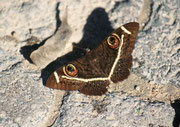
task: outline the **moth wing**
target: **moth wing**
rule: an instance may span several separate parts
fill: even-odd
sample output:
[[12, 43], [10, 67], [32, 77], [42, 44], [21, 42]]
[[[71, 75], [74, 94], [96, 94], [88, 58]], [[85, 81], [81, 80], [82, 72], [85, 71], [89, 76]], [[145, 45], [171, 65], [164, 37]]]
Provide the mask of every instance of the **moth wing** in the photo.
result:
[[[89, 95], [101, 95], [107, 92], [107, 88], [110, 83], [107, 79], [102, 80], [98, 80], [98, 78], [108, 78], [109, 75], [111, 71], [115, 61], [118, 59], [118, 60], [111, 76], [111, 80], [114, 82], [122, 81], [124, 79], [128, 77], [129, 73], [129, 69], [131, 68], [132, 64], [132, 55], [131, 55], [134, 48], [135, 42], [139, 27], [138, 23], [132, 22], [134, 23], [129, 23], [122, 26], [127, 30], [127, 31], [125, 31], [121, 27], [114, 31], [113, 33], [115, 33], [119, 36], [124, 35], [123, 42], [123, 43], [119, 57], [117, 59], [118, 53], [119, 50], [114, 50], [110, 48], [109, 47], [107, 43], [107, 38], [96, 48], [87, 53], [85, 56], [76, 60], [71, 63], [72, 64], [78, 69], [78, 75], [74, 78], [67, 78], [67, 77], [63, 71], [63, 67], [60, 68], [53, 73], [51, 75], [48, 79], [46, 83], [46, 86], [52, 88], [64, 90], [78, 90], [82, 93]], [[127, 34], [128, 30], [131, 34]]]
[[63, 72], [61, 68], [51, 74], [47, 81], [46, 82], [46, 86], [50, 88], [56, 89], [67, 90], [77, 90], [84, 86], [84, 82], [79, 82], [75, 80], [71, 80], [63, 78], [62, 79]]
[[[112, 75], [111, 78], [111, 80], [115, 83], [119, 81], [121, 81], [125, 79], [129, 76], [130, 72], [130, 68], [132, 67], [132, 52], [135, 46], [135, 43], [139, 28], [139, 24], [135, 22], [130, 22], [132, 23], [128, 23], [124, 25], [123, 24], [123, 28], [121, 27], [122, 28], [116, 31], [117, 33], [122, 35], [122, 34], [124, 35], [123, 40], [123, 44], [121, 50], [119, 59], [116, 65]], [[129, 34], [126, 32], [130, 32]]]
[[98, 81], [90, 82], [86, 83], [83, 87], [79, 89], [79, 93], [80, 92], [87, 95], [99, 95], [99, 96], [104, 94], [108, 91], [107, 87], [108, 87], [110, 83], [107, 79], [106, 81]]
[[[119, 51], [110, 49], [107, 43], [107, 39], [105, 39], [98, 47], [94, 49], [89, 52], [84, 56], [70, 63], [73, 64], [78, 70], [78, 75], [74, 78], [79, 79], [81, 79], [81, 81], [72, 79], [63, 78], [63, 76], [66, 76], [63, 71], [63, 67], [61, 67], [53, 73], [51, 75], [48, 79], [46, 83], [46, 86], [52, 88], [64, 90], [80, 90], [80, 92], [89, 94], [93, 94], [93, 91], [92, 93], [93, 88], [96, 92], [94, 94], [97, 94], [97, 91], [101, 92], [99, 93], [105, 93], [107, 85], [106, 80], [104, 86], [100, 86], [96, 91], [94, 88], [97, 88], [98, 85], [91, 85], [91, 83], [93, 84], [94, 82], [84, 82], [83, 79], [103, 78], [107, 78], [108, 77], [112, 66], [116, 58], [118, 52]], [[101, 85], [103, 85], [102, 82]]]

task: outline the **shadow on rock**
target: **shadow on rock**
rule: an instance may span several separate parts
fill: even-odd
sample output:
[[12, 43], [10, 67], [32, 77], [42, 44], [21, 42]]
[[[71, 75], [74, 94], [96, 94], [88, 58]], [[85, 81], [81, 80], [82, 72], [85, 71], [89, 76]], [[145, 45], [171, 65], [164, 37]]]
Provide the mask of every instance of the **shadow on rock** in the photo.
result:
[[33, 37], [26, 40], [27, 44], [26, 46], [21, 47], [20, 52], [26, 60], [27, 60], [31, 63], [33, 63], [33, 62], [30, 57], [31, 53], [36, 50], [40, 47], [45, 44], [46, 41], [54, 35], [57, 31], [61, 24], [61, 22], [59, 18], [59, 10], [58, 9], [60, 4], [59, 1], [56, 5], [56, 18], [55, 16], [56, 20], [56, 29], [54, 33], [45, 39], [39, 44], [28, 45], [28, 42], [31, 41], [36, 41]]
[[171, 105], [174, 109], [175, 110], [175, 114], [173, 122], [173, 127], [180, 127], [180, 99], [176, 100], [175, 99], [174, 103], [171, 103]]
[[[73, 51], [63, 56], [58, 58], [47, 66], [42, 70], [41, 74], [43, 81], [44, 86], [49, 76], [56, 70], [60, 67], [77, 59], [85, 55], [86, 53], [86, 51], [81, 49], [89, 49], [91, 50], [97, 47], [112, 31], [113, 33], [113, 29], [110, 22], [107, 14], [103, 8], [96, 8], [87, 19], [87, 22], [83, 30], [84, 33], [82, 38], [79, 43], [74, 45]], [[77, 48], [78, 47], [80, 48]]]

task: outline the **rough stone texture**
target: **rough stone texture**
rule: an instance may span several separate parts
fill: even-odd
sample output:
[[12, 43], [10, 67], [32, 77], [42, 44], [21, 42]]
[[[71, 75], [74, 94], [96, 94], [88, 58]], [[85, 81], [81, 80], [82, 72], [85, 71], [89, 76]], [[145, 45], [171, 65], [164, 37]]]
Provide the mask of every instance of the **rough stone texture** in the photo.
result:
[[152, 11], [150, 19], [143, 31], [139, 33], [139, 37], [137, 42], [136, 45], [136, 50], [134, 53], [135, 64], [134, 69], [138, 69], [136, 70], [141, 73], [144, 77], [151, 81], [155, 82], [159, 84], [167, 84], [176, 85], [180, 87], [180, 74], [179, 76], [180, 70], [180, 45], [179, 41], [180, 33], [179, 28], [180, 30], [180, 23], [179, 25], [180, 19], [180, 8], [179, 10], [180, 5], [178, 0], [173, 1], [173, 2], [169, 0], [164, 0], [162, 3], [162, 0], [156, 0], [158, 1], [152, 3]]
[[[53, 36], [48, 39], [44, 45], [38, 48], [38, 50], [33, 51], [30, 56], [30, 57], [34, 64], [40, 67], [40, 68], [44, 68], [50, 63], [56, 59], [60, 56], [62, 55], [63, 50], [67, 50], [65, 48], [68, 41], [72, 34], [71, 29], [68, 25], [67, 20], [67, 14], [66, 15], [63, 19], [61, 25], [62, 26], [58, 29], [57, 30]], [[67, 13], [67, 11], [65, 12]]]
[[[144, 78], [152, 84], [172, 85], [180, 87], [180, 36], [180, 4], [179, 0], [153, 0], [149, 7], [151, 11], [143, 15], [142, 11], [143, 5], [150, 5], [144, 4], [142, 0], [132, 1], [134, 0], [77, 0], [27, 0], [1, 0], [0, 3], [0, 91], [0, 126], [5, 127], [25, 127], [50, 126], [48, 125], [63, 127], [76, 126], [91, 127], [98, 126], [96, 127], [106, 126], [110, 127], [127, 126], [142, 127], [149, 126], [151, 127], [166, 126], [170, 127], [177, 122], [174, 118], [177, 114], [172, 107], [168, 104], [160, 102], [151, 102], [141, 100], [143, 96], [139, 97], [134, 97], [127, 94], [118, 89], [100, 97], [92, 97], [83, 95], [77, 92], [70, 92], [66, 95], [64, 91], [53, 91], [43, 86], [40, 69], [30, 63], [30, 53], [40, 47], [41, 42], [52, 36], [57, 29], [61, 26], [61, 22], [66, 6], [68, 11], [68, 23], [72, 29], [72, 35], [69, 40], [70, 44], [73, 42], [90, 42], [93, 44], [83, 45], [83, 48], [92, 48], [98, 42], [105, 38], [113, 29], [118, 27], [123, 24], [132, 21], [138, 21], [140, 15], [148, 18], [142, 18], [145, 25], [143, 30], [139, 32], [135, 50], [133, 54], [134, 58], [133, 72]], [[30, 46], [35, 43], [37, 47]], [[148, 0], [143, 1], [148, 3]]]
[[40, 76], [40, 72], [37, 70], [28, 69], [25, 65], [23, 59], [23, 58], [20, 54], [20, 53], [15, 52], [13, 53], [3, 49], [5, 49], [6, 48], [2, 48], [2, 42], [6, 41], [10, 42], [12, 42], [8, 39], [4, 40], [0, 40], [1, 47], [0, 50], [0, 72], [1, 70], [0, 77], [0, 99], [0, 126], [4, 127], [8, 127], [31, 126], [35, 126], [40, 125], [43, 121], [47, 120], [47, 115], [51, 105], [52, 102], [53, 104], [53, 97], [51, 92], [49, 89], [42, 86], [42, 82]]
[[144, 0], [142, 9], [141, 10], [141, 14], [140, 12], [138, 22], [141, 24], [139, 30], [141, 31], [149, 20], [151, 13], [152, 5], [151, 7], [152, 3], [152, 0]]
[[[138, 127], [161, 126], [165, 126], [169, 127], [172, 126], [172, 122], [174, 114], [172, 109], [169, 105], [162, 103], [150, 103], [142, 101], [138, 98], [119, 94], [115, 93], [107, 94], [108, 95], [99, 101], [95, 99], [92, 99], [92, 97], [88, 97], [80, 94], [76, 92], [66, 97], [61, 108], [61, 113], [53, 127], [96, 127], [94, 126], [103, 127], [129, 127], [136, 126], [134, 127], [140, 126]], [[83, 100], [79, 101], [79, 98], [83, 98]], [[86, 112], [82, 112], [83, 109]]]

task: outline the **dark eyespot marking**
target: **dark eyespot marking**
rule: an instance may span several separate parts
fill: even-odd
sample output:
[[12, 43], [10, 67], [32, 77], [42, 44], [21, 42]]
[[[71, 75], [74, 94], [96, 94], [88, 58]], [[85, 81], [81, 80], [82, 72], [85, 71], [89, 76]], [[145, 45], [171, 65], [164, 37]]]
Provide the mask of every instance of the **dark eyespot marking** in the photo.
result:
[[107, 38], [107, 42], [110, 48], [114, 49], [118, 49], [118, 48], [120, 44], [119, 36], [118, 38], [116, 34], [114, 34], [112, 35]]
[[76, 77], [78, 73], [78, 70], [73, 64], [69, 64], [65, 66], [64, 65], [63, 70], [64, 74], [69, 77]]

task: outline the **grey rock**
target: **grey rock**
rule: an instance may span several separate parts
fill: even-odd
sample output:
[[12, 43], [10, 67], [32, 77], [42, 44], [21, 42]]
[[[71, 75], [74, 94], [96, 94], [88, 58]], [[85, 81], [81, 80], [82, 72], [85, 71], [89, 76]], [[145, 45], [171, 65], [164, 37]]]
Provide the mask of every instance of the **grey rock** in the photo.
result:
[[[70, 92], [67, 94], [63, 91], [56, 92], [43, 86], [40, 70], [35, 66], [31, 64], [20, 54], [20, 50], [26, 43], [29, 38], [36, 37], [39, 42], [52, 35], [57, 27], [56, 20], [57, 4], [59, 4], [60, 20], [65, 9], [68, 5], [68, 23], [72, 31], [72, 35], [68, 42], [79, 42], [85, 35], [89, 37], [83, 40], [94, 39], [92, 43], [98, 41], [98, 36], [103, 37], [99, 31], [103, 32], [107, 29], [100, 30], [100, 26], [105, 26], [107, 22], [99, 19], [101, 17], [92, 17], [93, 21], [89, 23], [95, 30], [86, 27], [88, 18], [95, 9], [100, 8], [104, 8], [114, 29], [125, 23], [138, 20], [143, 4], [142, 0], [133, 1], [127, 0], [92, 0], [88, 1], [80, 0], [71, 0], [67, 1], [61, 0], [35, 0], [25, 0], [21, 1], [17, 0], [12, 1], [8, 0], [1, 0], [0, 3], [0, 87], [0, 126], [5, 127], [31, 127], [48, 126], [50, 125], [59, 127], [70, 126], [86, 126], [90, 127], [96, 126], [100, 127], [112, 126], [116, 127], [121, 126], [132, 126], [136, 127], [143, 126], [172, 126], [173, 121], [175, 114], [174, 110], [169, 104], [160, 102], [151, 102], [142, 100], [142, 95], [138, 96], [132, 96], [118, 89], [100, 97], [96, 97], [86, 96], [77, 92]], [[148, 12], [143, 20], [146, 24], [143, 29], [139, 32], [135, 49], [133, 53], [134, 59], [134, 63], [132, 71], [143, 78], [148, 82], [152, 84], [161, 84], [161, 88], [166, 85], [175, 87], [179, 86], [180, 82], [179, 76], [180, 70], [180, 62], [179, 24], [180, 20], [179, 11], [180, 2], [177, 0], [152, 0], [150, 16]], [[131, 81], [132, 85], [137, 84], [138, 80]], [[96, 25], [100, 20], [103, 24]], [[87, 33], [83, 35], [85, 33], [84, 28], [86, 28]], [[141, 90], [138, 86], [137, 90]], [[110, 29], [106, 34], [112, 30]], [[121, 84], [115, 84], [118, 86]]]
[[63, 50], [65, 50], [66, 45], [68, 42], [68, 41], [72, 34], [71, 28], [69, 26], [67, 20], [67, 10], [66, 8], [66, 13], [63, 19], [60, 27], [53, 36], [48, 39], [43, 46], [39, 47], [38, 49], [31, 53], [30, 57], [34, 64], [35, 64], [41, 68], [44, 68], [50, 63], [62, 55]]
[[180, 87], [180, 81], [176, 74], [180, 71], [179, 64], [178, 64], [180, 60], [178, 49], [179, 51], [178, 38], [180, 36], [179, 27], [179, 19], [178, 6], [177, 1], [173, 1], [173, 4], [169, 1], [165, 2], [159, 1], [155, 1], [157, 2], [153, 2], [152, 7], [151, 17], [149, 22], [147, 24], [144, 29], [139, 35], [139, 37], [136, 44], [136, 50], [135, 48], [134, 58], [138, 60], [140, 62], [144, 64], [135, 68], [137, 67], [132, 68], [135, 70], [138, 69], [138, 71], [150, 81], [154, 81], [159, 84], [168, 84], [175, 85]]
[[[174, 117], [174, 112], [170, 105], [167, 105], [163, 103], [151, 103], [142, 101], [137, 97], [126, 96], [124, 95], [120, 96], [115, 93], [113, 94], [107, 95], [102, 101], [98, 101], [90, 98], [91, 97], [84, 97], [82, 98], [87, 98], [83, 101], [79, 101], [78, 99], [80, 95], [77, 94], [79, 93], [74, 93], [64, 98], [64, 104], [61, 108], [61, 113], [53, 127], [67, 127], [71, 126], [76, 127], [81, 127], [85, 126], [92, 127], [98, 126], [99, 127], [117, 127], [122, 126], [126, 127], [131, 126], [137, 126], [142, 127], [149, 126], [152, 124], [154, 126], [166, 126], [170, 127], [172, 125], [173, 115]], [[84, 112], [81, 111], [83, 110]]]
[[[23, 67], [23, 63], [16, 58], [16, 56], [11, 56], [3, 54], [4, 58], [0, 58], [5, 60], [7, 58], [8, 58], [8, 62], [6, 61], [6, 65], [2, 71], [1, 69], [0, 78], [1, 82], [0, 83], [0, 96], [1, 100], [0, 105], [0, 119], [2, 119], [0, 123], [0, 126], [6, 127], [15, 126], [39, 126], [42, 122], [42, 120], [46, 120], [47, 118], [46, 114], [47, 114], [51, 104], [53, 100], [52, 99], [52, 95], [49, 89], [43, 87], [41, 81], [40, 77], [40, 73], [28, 70], [27, 70]], [[0, 65], [3, 66], [3, 64]]]

